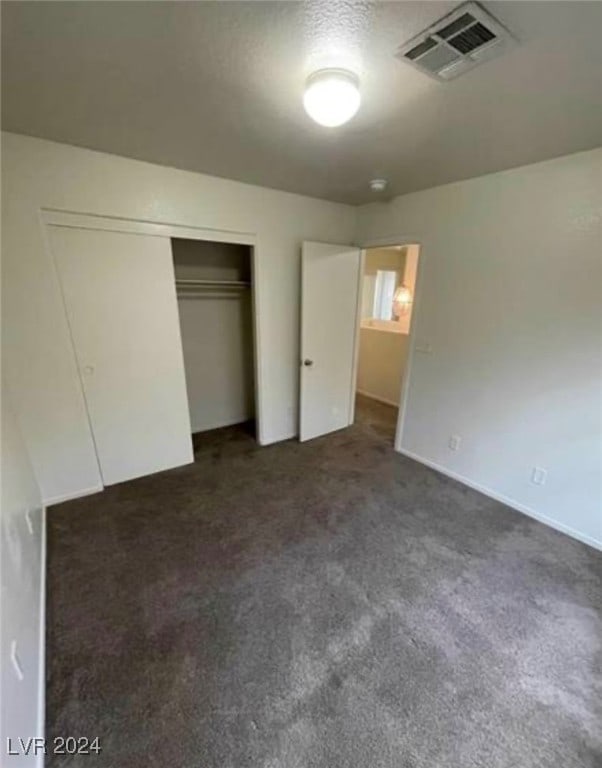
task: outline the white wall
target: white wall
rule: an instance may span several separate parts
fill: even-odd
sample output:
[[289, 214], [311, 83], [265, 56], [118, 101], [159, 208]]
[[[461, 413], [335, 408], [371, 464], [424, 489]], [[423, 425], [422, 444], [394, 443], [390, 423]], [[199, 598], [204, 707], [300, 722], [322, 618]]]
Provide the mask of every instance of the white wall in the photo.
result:
[[[1, 531], [0, 546], [2, 595], [0, 648], [1, 664], [1, 730], [0, 738], [2, 754], [6, 755], [8, 737], [12, 742], [12, 749], [18, 751], [18, 738], [42, 736], [44, 731], [43, 716], [44, 675], [43, 668], [43, 643], [44, 637], [42, 576], [44, 565], [44, 517], [39, 493], [14, 413], [10, 406], [7, 389], [3, 381], [1, 416], [1, 494], [0, 517]], [[29, 757], [20, 756], [7, 758], [7, 764], [18, 766], [42, 764], [41, 758], [36, 759], [32, 752]], [[17, 642], [16, 651], [23, 675], [22, 681], [17, 676], [11, 660], [11, 643]], [[25, 512], [29, 512], [32, 532], [28, 526]]]
[[227, 298], [204, 297], [200, 299], [180, 296], [178, 300], [188, 399], [192, 432], [199, 432], [246, 421], [254, 416], [253, 349], [251, 299], [250, 290]]
[[361, 327], [360, 333], [357, 380], [357, 391], [361, 393], [396, 406], [399, 405], [401, 382], [404, 367], [406, 362], [409, 335], [397, 332]]
[[38, 212], [46, 208], [251, 233], [257, 235], [257, 281], [261, 310], [259, 333], [263, 357], [259, 374], [263, 402], [268, 403], [262, 440], [267, 443], [291, 437], [296, 433], [298, 393], [299, 256], [301, 240], [351, 243], [355, 219], [355, 208], [188, 172], [7, 133], [2, 134], [2, 224], [5, 356], [24, 435], [44, 499], [48, 501], [82, 492], [97, 485], [98, 469], [56, 276], [44, 239]]
[[[302, 239], [351, 243], [357, 213], [357, 244], [386, 240], [422, 243], [418, 301], [413, 318], [418, 346], [430, 345], [433, 352], [413, 354], [402, 448], [588, 540], [602, 542], [600, 503], [600, 356], [602, 149], [408, 195], [383, 204], [353, 208], [11, 134], [2, 134], [3, 351], [25, 440], [45, 500], [83, 491], [97, 482], [97, 467], [58, 285], [39, 220], [40, 208], [47, 208], [256, 233], [259, 259], [256, 277], [261, 303], [260, 335], [264, 354], [260, 374], [264, 401], [269, 404], [263, 441], [286, 439], [296, 433], [298, 390], [299, 249]], [[534, 464], [549, 470], [546, 486], [533, 485], [529, 478]], [[461, 450], [453, 454], [447, 447], [450, 433], [463, 436]]]
[[[422, 243], [417, 305], [414, 314], [416, 350], [412, 356], [402, 449], [507, 499], [515, 506], [587, 541], [602, 546], [601, 464], [602, 460], [601, 355], [602, 259], [602, 150], [595, 150], [396, 198], [388, 204], [375, 204], [359, 208], [357, 242], [364, 244], [387, 238]], [[545, 486], [533, 485], [530, 475], [534, 466], [544, 467], [549, 474]], [[450, 434], [462, 436], [461, 450], [452, 453], [447, 446]], [[417, 351], [430, 344], [431, 354]]]
[[[254, 348], [251, 288], [238, 291], [181, 291], [178, 296], [178, 304], [191, 427], [193, 433], [243, 422], [254, 418]], [[172, 241], [172, 247], [176, 279], [243, 281], [251, 281], [252, 250], [249, 246], [181, 239]]]

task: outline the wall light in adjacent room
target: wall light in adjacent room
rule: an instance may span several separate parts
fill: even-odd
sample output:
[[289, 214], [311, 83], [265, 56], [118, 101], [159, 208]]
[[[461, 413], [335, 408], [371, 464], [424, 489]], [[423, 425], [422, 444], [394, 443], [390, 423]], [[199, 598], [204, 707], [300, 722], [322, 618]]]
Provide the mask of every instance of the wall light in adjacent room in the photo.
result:
[[359, 108], [361, 99], [359, 88], [359, 78], [354, 74], [346, 70], [338, 69], [323, 69], [313, 73], [307, 80], [303, 102], [306, 112], [319, 124], [329, 127], [335, 127], [343, 124], [352, 118]]
[[398, 318], [408, 313], [409, 310], [412, 303], [412, 294], [409, 288], [402, 284], [396, 288], [393, 299], [393, 312]]

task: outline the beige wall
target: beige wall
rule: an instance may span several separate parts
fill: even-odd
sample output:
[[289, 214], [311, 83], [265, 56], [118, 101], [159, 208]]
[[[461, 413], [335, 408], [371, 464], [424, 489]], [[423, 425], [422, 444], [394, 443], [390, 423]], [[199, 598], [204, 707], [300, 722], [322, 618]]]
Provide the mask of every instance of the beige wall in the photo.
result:
[[357, 388], [358, 392], [395, 405], [399, 404], [402, 373], [406, 362], [408, 346], [408, 335], [400, 333], [366, 328], [361, 328], [358, 365]]
[[388, 248], [375, 248], [373, 249], [368, 249], [365, 254], [364, 269], [364, 274], [375, 274], [379, 269], [384, 270], [396, 270], [399, 274], [399, 282], [402, 282], [404, 271], [406, 249]]

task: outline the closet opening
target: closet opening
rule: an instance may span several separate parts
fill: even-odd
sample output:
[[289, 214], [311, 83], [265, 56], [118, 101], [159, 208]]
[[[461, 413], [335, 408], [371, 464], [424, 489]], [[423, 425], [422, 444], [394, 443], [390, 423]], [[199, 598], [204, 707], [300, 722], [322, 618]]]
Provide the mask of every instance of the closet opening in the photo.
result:
[[256, 400], [252, 249], [249, 245], [177, 238], [171, 240], [189, 411], [194, 445], [194, 435], [223, 427], [239, 425], [256, 437]]

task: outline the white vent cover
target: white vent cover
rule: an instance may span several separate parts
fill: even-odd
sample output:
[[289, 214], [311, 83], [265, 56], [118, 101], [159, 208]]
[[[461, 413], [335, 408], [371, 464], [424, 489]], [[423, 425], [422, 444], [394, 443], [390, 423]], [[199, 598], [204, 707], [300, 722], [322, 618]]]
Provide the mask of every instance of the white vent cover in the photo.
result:
[[499, 55], [515, 44], [515, 40], [503, 26], [475, 2], [469, 2], [462, 5], [399, 48], [396, 54], [397, 57], [438, 80], [447, 81], [460, 75], [479, 64]]

